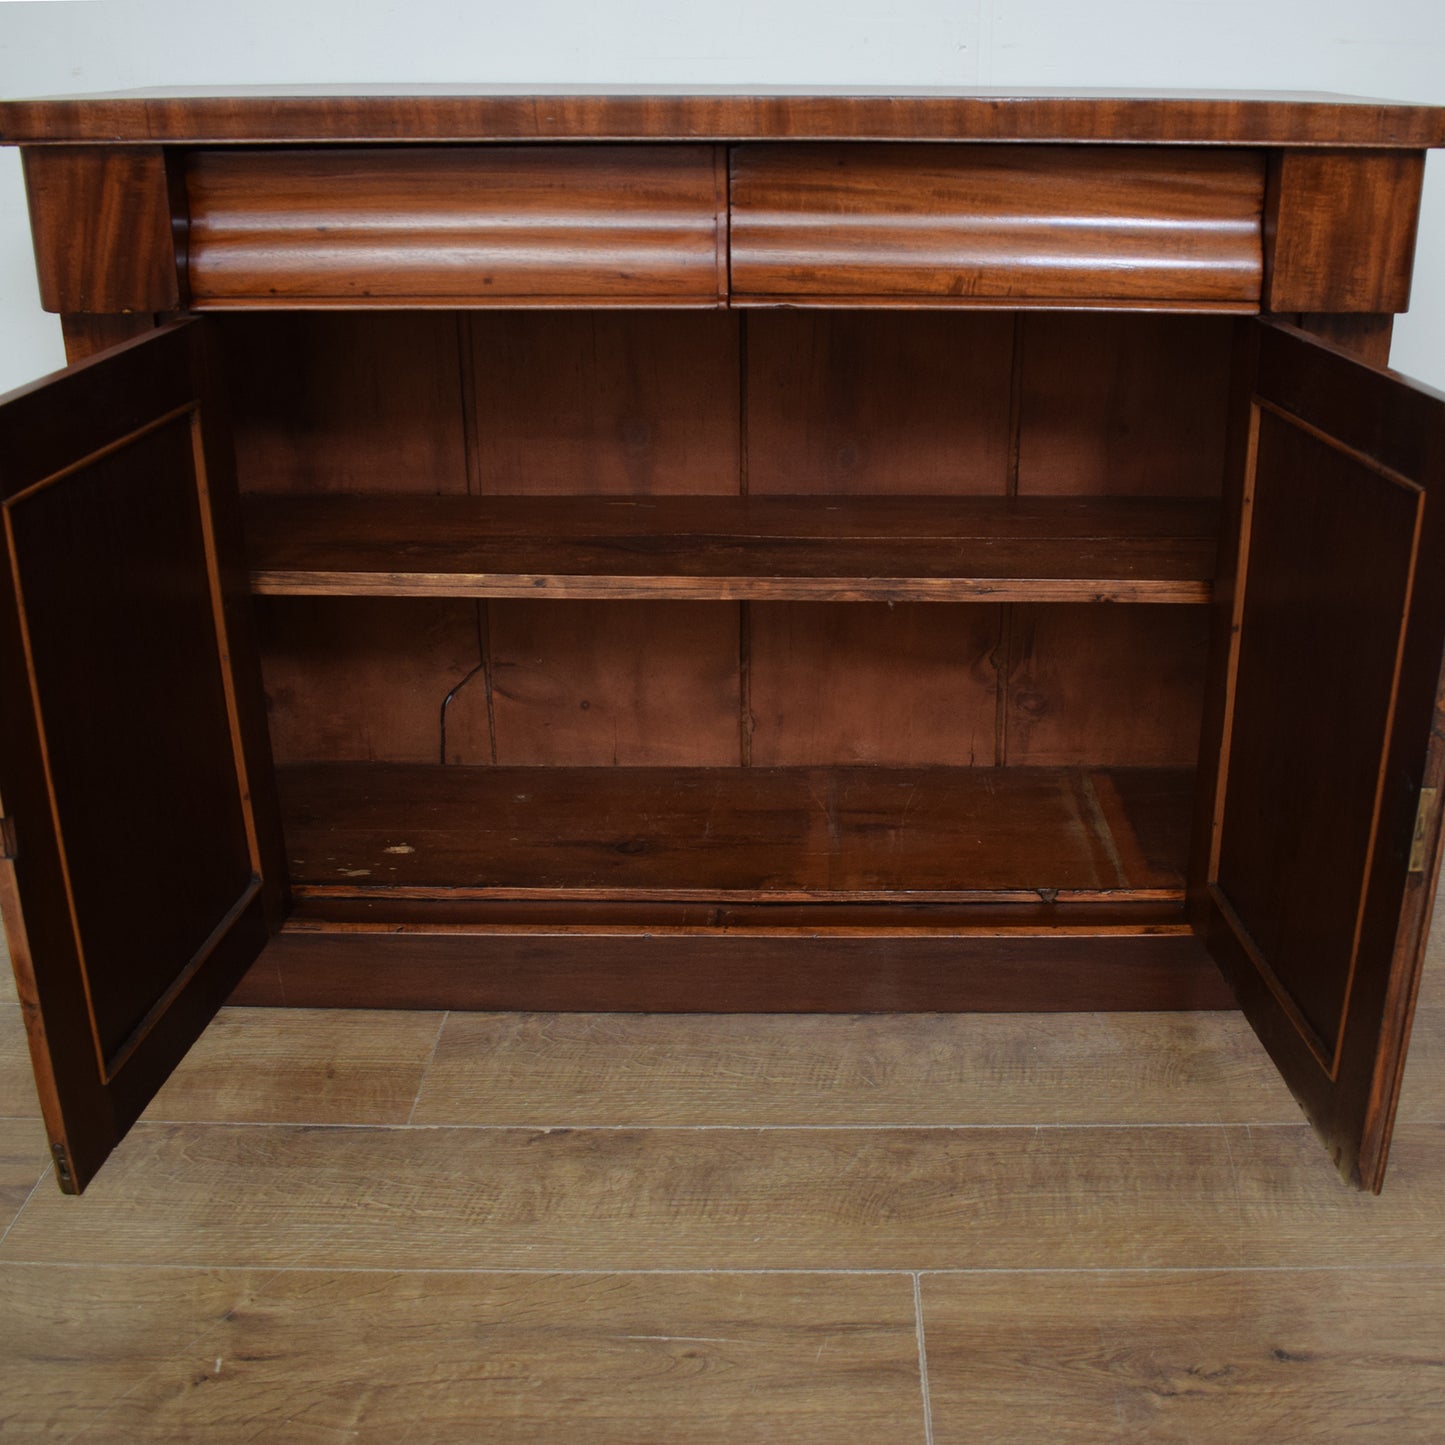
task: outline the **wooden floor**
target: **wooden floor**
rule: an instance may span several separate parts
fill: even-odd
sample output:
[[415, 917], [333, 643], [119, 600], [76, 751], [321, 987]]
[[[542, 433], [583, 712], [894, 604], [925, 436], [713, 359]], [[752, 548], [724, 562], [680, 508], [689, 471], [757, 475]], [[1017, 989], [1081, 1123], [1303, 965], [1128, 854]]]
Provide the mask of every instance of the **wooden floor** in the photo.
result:
[[13, 993], [0, 1001], [0, 1434], [11, 1440], [161, 1441], [816, 1442], [1437, 1441], [1445, 1437], [1445, 935], [1438, 931], [1385, 1195], [1362, 1198], [1340, 1183], [1246, 1028], [1229, 1014], [732, 1018], [227, 1011], [82, 1200], [62, 1198], [48, 1175]]

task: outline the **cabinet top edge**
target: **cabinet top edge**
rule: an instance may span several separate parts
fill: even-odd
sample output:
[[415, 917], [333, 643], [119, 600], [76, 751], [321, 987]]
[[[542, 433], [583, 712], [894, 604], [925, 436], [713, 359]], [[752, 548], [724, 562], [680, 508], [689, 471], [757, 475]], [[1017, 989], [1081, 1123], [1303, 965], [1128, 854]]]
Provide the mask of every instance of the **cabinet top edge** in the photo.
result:
[[955, 90], [936, 88], [659, 88], [436, 85], [399, 87], [181, 88], [0, 101], [0, 144], [248, 144], [614, 140], [961, 140], [1011, 142], [1337, 146], [1418, 149], [1445, 145], [1445, 107], [1321, 93], [1047, 90]]

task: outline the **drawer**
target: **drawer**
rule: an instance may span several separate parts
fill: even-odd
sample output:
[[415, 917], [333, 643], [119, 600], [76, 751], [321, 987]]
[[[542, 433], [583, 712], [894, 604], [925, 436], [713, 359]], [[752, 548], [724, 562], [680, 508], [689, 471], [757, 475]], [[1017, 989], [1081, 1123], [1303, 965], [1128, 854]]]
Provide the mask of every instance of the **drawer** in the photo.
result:
[[1258, 310], [1263, 272], [1262, 215], [1266, 167], [1262, 151], [964, 144], [756, 145], [735, 146], [731, 159], [731, 277], [735, 303], [912, 305], [957, 304], [1159, 305], [1182, 309]]
[[205, 151], [192, 153], [184, 169], [190, 231], [185, 265], [194, 309], [377, 305], [438, 306], [718, 306], [726, 300], [725, 191], [720, 149], [708, 145], [616, 146], [582, 145]]

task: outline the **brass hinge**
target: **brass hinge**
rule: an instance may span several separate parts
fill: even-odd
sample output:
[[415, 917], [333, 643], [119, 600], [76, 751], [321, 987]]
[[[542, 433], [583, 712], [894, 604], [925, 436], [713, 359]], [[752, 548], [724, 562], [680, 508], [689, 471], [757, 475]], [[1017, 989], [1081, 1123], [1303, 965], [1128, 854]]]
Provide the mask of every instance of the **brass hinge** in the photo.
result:
[[64, 1144], [57, 1142], [51, 1144], [51, 1151], [58, 1179], [63, 1186], [72, 1182], [72, 1175], [68, 1158]]
[[1439, 788], [1427, 787], [1420, 790], [1407, 871], [1411, 874], [1423, 873], [1425, 869], [1429, 829], [1437, 810]]

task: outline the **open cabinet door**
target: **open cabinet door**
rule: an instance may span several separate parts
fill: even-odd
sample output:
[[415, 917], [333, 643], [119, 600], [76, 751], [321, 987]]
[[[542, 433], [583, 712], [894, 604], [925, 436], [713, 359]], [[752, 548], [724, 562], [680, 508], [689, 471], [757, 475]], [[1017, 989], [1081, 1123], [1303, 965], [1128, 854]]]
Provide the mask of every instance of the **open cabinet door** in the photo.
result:
[[0, 400], [0, 493], [6, 555], [0, 589], [0, 810], [4, 811], [0, 897], [59, 1183], [78, 1193], [146, 1105], [264, 944], [281, 908], [272, 779], [240, 562], [237, 501], [225, 423], [210, 383], [201, 324], [187, 322], [138, 340]]
[[1241, 331], [1216, 634], [1213, 699], [1206, 723], [1206, 761], [1218, 746], [1217, 769], [1209, 767], [1192, 880], [1196, 921], [1255, 1028], [1344, 1173], [1361, 1187], [1378, 1190], [1382, 1182], [1439, 861], [1445, 722], [1440, 691], [1445, 629], [1445, 398], [1282, 325], [1251, 321]]

